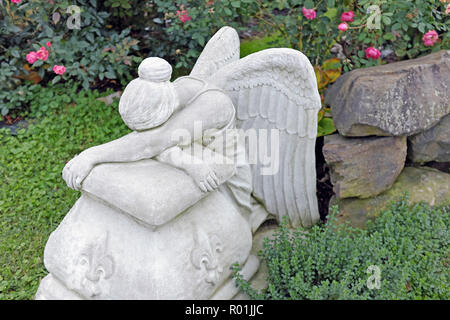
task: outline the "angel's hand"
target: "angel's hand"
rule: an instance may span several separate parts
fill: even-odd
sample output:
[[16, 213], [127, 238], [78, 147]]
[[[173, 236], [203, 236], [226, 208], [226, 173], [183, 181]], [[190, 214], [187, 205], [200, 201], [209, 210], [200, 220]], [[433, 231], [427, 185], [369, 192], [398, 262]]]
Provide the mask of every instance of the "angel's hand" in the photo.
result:
[[62, 176], [66, 183], [69, 188], [76, 190], [80, 190], [82, 181], [86, 178], [94, 166], [96, 164], [84, 153], [79, 154], [81, 155], [76, 156], [67, 163], [64, 168], [62, 172]]
[[184, 168], [187, 173], [193, 178], [195, 182], [204, 193], [210, 192], [215, 190], [219, 187], [220, 183], [219, 178], [218, 180], [216, 173], [208, 165], [204, 164], [198, 165], [192, 165]]

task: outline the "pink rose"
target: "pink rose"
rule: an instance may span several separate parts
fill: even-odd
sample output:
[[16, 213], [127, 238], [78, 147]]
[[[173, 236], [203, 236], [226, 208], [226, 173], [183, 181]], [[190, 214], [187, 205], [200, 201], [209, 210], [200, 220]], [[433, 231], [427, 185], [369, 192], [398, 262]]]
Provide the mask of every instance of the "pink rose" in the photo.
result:
[[366, 56], [366, 57], [375, 60], [377, 59], [381, 56], [381, 52], [373, 47], [370, 47], [365, 50]]
[[11, 2], [17, 4], [21, 3], [21, 0], [11, 0]]
[[347, 23], [343, 22], [344, 23], [339, 24], [338, 29], [341, 31], [347, 31], [348, 29], [349, 28]]
[[439, 37], [436, 31], [434, 30], [426, 32], [422, 39], [424, 43], [425, 46], [433, 46], [435, 43], [439, 38]]
[[51, 42], [48, 42], [46, 43], [47, 47], [51, 47], [52, 46]]
[[181, 10], [183, 11], [177, 11], [177, 15], [182, 23], [186, 23], [185, 22], [190, 20], [191, 18], [187, 12], [186, 10]]
[[38, 57], [37, 59], [37, 53], [33, 51], [29, 52], [26, 56], [26, 60], [28, 61], [28, 63], [32, 64], [37, 61]]
[[65, 66], [62, 66], [54, 65], [53, 69], [52, 69], [56, 74], [61, 75], [65, 73], [66, 71], [66, 70]]
[[307, 18], [305, 19], [311, 20], [315, 19], [317, 14], [316, 15], [316, 11], [313, 9], [306, 9], [304, 6], [302, 9], [303, 15]]
[[41, 60], [46, 61], [48, 59], [49, 53], [45, 48], [46, 47], [41, 47], [37, 53], [37, 58]]
[[353, 20], [355, 16], [354, 12], [352, 11], [347, 11], [349, 12], [344, 12], [341, 16], [341, 21], [346, 22], [353, 22]]
[[448, 4], [445, 12], [446, 14], [450, 14], [450, 4]]

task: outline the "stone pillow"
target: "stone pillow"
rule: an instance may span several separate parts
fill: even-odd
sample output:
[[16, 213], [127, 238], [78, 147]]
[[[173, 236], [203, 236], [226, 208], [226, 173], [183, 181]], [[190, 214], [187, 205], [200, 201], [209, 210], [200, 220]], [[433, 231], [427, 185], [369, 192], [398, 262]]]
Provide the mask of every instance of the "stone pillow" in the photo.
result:
[[[162, 225], [171, 220], [208, 194], [203, 193], [191, 177], [181, 170], [155, 160], [149, 159], [130, 163], [107, 163], [96, 166], [82, 184], [82, 191], [101, 200], [111, 206], [115, 207], [150, 226], [154, 227]], [[221, 183], [231, 177], [234, 172], [228, 172], [225, 176], [217, 174]]]

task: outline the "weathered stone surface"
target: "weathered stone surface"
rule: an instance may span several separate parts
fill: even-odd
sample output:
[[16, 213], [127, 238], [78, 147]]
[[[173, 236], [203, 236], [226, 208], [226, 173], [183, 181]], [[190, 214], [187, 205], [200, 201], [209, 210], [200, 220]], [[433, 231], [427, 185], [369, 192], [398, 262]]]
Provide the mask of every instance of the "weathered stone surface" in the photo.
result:
[[107, 105], [105, 106], [111, 105], [114, 101], [114, 99], [119, 99], [121, 97], [122, 93], [122, 91], [117, 91], [107, 96], [96, 99], [103, 102]]
[[450, 161], [450, 115], [447, 115], [436, 125], [430, 129], [422, 133], [412, 136], [408, 138], [408, 158], [415, 162], [427, 162], [429, 161], [446, 162]]
[[[278, 224], [273, 220], [270, 221], [267, 221], [264, 225], [260, 227], [253, 237], [253, 243], [251, 253], [253, 256], [257, 256], [259, 252], [263, 250], [264, 246], [264, 238], [274, 239], [274, 234], [279, 228]], [[267, 288], [268, 269], [266, 264], [262, 261], [258, 270], [253, 277], [249, 281], [252, 287], [257, 290], [261, 290]], [[241, 292], [233, 298], [236, 300], [247, 300], [250, 298], [242, 292]]]
[[450, 112], [450, 51], [441, 51], [421, 58], [364, 69], [360, 69], [344, 74], [330, 88], [326, 93], [325, 102], [332, 107], [332, 113], [335, 124], [340, 133], [345, 136], [367, 136], [371, 135], [386, 136], [409, 136], [433, 127], [439, 120]]
[[[130, 216], [104, 204], [84, 193], [48, 240], [44, 254], [44, 263], [47, 269], [67, 290], [85, 299], [207, 299], [221, 291], [222, 299], [230, 299], [235, 294], [234, 290], [219, 289], [228, 282], [231, 274], [230, 266], [236, 262], [246, 268], [252, 244], [252, 236], [249, 225], [232, 204], [216, 190], [195, 204], [178, 217], [152, 231]], [[40, 298], [49, 299], [64, 291], [58, 286], [52, 285], [40, 291]], [[249, 276], [256, 272], [255, 262], [252, 257], [253, 272]], [[69, 293], [65, 294], [58, 299], [64, 299]]]
[[[186, 177], [186, 173], [165, 163], [151, 159], [141, 160], [141, 161], [126, 163], [104, 163], [95, 167], [83, 183], [83, 191], [128, 214], [149, 226], [154, 227], [162, 225], [170, 221], [209, 194], [200, 190], [196, 185], [193, 179]], [[210, 167], [216, 169], [218, 181], [222, 184], [234, 174], [234, 167], [216, 164], [210, 164]], [[173, 201], [173, 194], [177, 194], [177, 201]]]
[[357, 227], [364, 227], [369, 219], [372, 220], [376, 218], [381, 211], [389, 207], [391, 200], [395, 201], [402, 197], [406, 191], [409, 193], [409, 199], [412, 204], [424, 201], [432, 205], [445, 205], [450, 204], [450, 174], [445, 173], [431, 168], [425, 167], [416, 168], [412, 167], [406, 167], [400, 175], [391, 189], [375, 197], [367, 199], [361, 199], [355, 198], [339, 200], [333, 197], [330, 202], [330, 206], [337, 205], [339, 209], [338, 222], [344, 222], [349, 221], [352, 226]]
[[330, 167], [330, 176], [334, 191], [338, 199], [353, 197], [366, 198], [377, 195], [391, 187], [402, 170], [404, 166], [406, 155], [406, 137], [378, 137], [356, 138], [345, 138], [338, 134], [325, 136], [323, 151], [324, 156], [327, 163]]

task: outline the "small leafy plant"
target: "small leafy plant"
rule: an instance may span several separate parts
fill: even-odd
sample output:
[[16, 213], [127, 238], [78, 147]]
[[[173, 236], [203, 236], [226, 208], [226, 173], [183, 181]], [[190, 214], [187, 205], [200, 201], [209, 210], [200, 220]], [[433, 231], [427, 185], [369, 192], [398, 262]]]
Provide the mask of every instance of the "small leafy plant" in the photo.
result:
[[[337, 58], [332, 58], [327, 60], [320, 66], [315, 66], [314, 69], [318, 85], [318, 89], [321, 97], [322, 105], [324, 105], [324, 92], [328, 86], [336, 81], [342, 72], [342, 66], [341, 61]], [[317, 137], [329, 135], [335, 132], [336, 130], [333, 120], [331, 116], [331, 109], [325, 106], [319, 111], [318, 118], [318, 130]]]
[[285, 220], [272, 240], [265, 239], [264, 248], [260, 254], [263, 262], [268, 266], [268, 288], [259, 292], [252, 288], [249, 282], [242, 279], [237, 266], [233, 267], [237, 285], [252, 299], [355, 299], [359, 300], [374, 299], [450, 299], [450, 273], [448, 268], [450, 237], [448, 228], [450, 221], [450, 208], [433, 208], [423, 203], [411, 206], [405, 198], [395, 203], [364, 230], [338, 225], [335, 220], [336, 210], [325, 225], [317, 225], [306, 231], [289, 229]]

